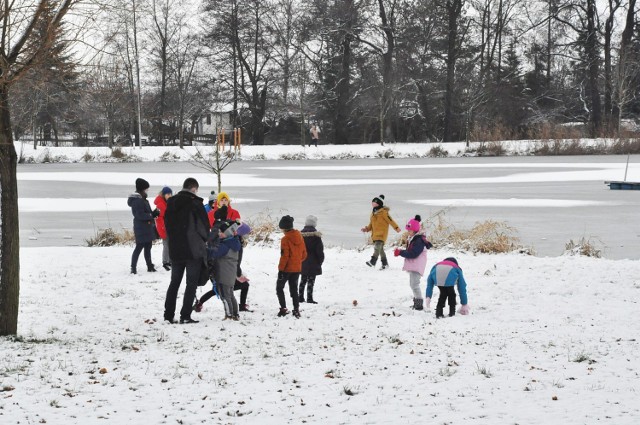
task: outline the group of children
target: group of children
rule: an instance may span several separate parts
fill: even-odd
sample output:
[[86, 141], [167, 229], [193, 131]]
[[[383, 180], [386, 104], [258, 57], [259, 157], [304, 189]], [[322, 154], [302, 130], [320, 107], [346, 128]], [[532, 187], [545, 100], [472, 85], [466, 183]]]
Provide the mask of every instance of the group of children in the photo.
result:
[[[217, 197], [213, 191], [204, 207], [207, 213], [211, 230], [207, 245], [209, 267], [214, 288], [203, 295], [194, 305], [193, 310], [199, 313], [207, 300], [216, 295], [222, 300], [225, 312], [224, 320], [239, 320], [239, 311], [251, 312], [247, 304], [249, 281], [242, 273], [241, 267], [244, 238], [251, 230], [247, 224], [242, 222], [238, 211], [232, 208], [230, 198], [226, 192], [220, 192]], [[281, 317], [289, 315], [283, 287], [288, 286], [293, 306], [292, 316], [300, 318], [300, 302], [316, 304], [313, 294], [316, 277], [322, 274], [322, 266], [325, 257], [321, 233], [317, 231], [317, 217], [310, 215], [306, 218], [302, 231], [294, 229], [294, 218], [286, 214], [280, 220], [278, 226], [284, 234], [280, 243], [281, 252], [276, 283], [276, 291], [280, 308], [277, 315]], [[408, 236], [405, 249], [396, 248], [393, 255], [404, 257], [403, 270], [409, 273], [409, 281], [413, 296], [413, 310], [429, 310], [434, 287], [438, 286], [439, 296], [436, 308], [436, 318], [444, 318], [444, 307], [448, 300], [450, 317], [455, 315], [456, 293], [454, 287], [458, 287], [461, 305], [459, 312], [464, 315], [469, 313], [465, 279], [456, 258], [449, 257], [434, 265], [428, 274], [426, 292], [423, 298], [420, 282], [425, 273], [427, 260], [427, 251], [432, 245], [421, 230], [421, 217], [417, 215], [404, 226]], [[136, 179], [136, 193], [129, 197], [128, 203], [132, 210], [136, 243], [131, 262], [131, 273], [135, 273], [139, 255], [144, 250], [148, 271], [155, 272], [150, 253], [152, 241], [158, 237], [163, 240], [162, 266], [167, 270], [171, 269], [164, 219], [167, 201], [172, 195], [171, 187], [163, 187], [154, 202], [157, 208], [152, 211], [147, 200], [148, 181]], [[389, 214], [390, 208], [384, 205], [384, 194], [373, 198], [369, 224], [360, 231], [370, 232], [374, 247], [373, 255], [365, 264], [370, 267], [375, 267], [377, 260], [381, 259], [381, 269], [387, 269], [388, 263], [384, 248], [390, 226], [398, 233], [402, 230]], [[240, 304], [235, 297], [234, 290], [241, 290]]]
[[[394, 256], [400, 256], [404, 258], [403, 270], [408, 272], [410, 285], [413, 295], [413, 309], [418, 310], [429, 309], [434, 287], [437, 286], [439, 290], [439, 296], [436, 308], [436, 318], [443, 318], [445, 305], [448, 299], [450, 317], [455, 315], [456, 298], [455, 285], [459, 290], [461, 303], [460, 314], [464, 315], [469, 313], [465, 279], [456, 259], [451, 256], [433, 266], [427, 278], [426, 295], [423, 299], [420, 287], [420, 281], [426, 270], [427, 256], [426, 251], [433, 246], [421, 231], [421, 217], [417, 215], [406, 223], [405, 230], [409, 233], [405, 249], [395, 248]], [[371, 232], [371, 238], [374, 244], [374, 251], [370, 260], [365, 264], [373, 268], [380, 256], [382, 269], [388, 268], [388, 263], [384, 249], [384, 245], [387, 239], [389, 226], [400, 233], [400, 228], [390, 215], [388, 207], [384, 206], [384, 194], [373, 198], [369, 224], [362, 228], [362, 232]]]

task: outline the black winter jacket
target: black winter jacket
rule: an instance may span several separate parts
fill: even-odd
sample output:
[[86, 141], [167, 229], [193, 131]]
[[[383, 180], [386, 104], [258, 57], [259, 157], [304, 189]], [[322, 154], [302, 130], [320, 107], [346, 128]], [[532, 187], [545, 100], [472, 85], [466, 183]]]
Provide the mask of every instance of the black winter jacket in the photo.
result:
[[321, 238], [322, 234], [313, 227], [309, 226], [305, 226], [301, 231], [307, 252], [307, 256], [302, 264], [301, 275], [321, 275], [323, 271], [321, 267], [324, 261], [324, 250], [323, 243]]
[[171, 260], [177, 262], [203, 258], [205, 262], [207, 256], [206, 245], [206, 241], [209, 234], [209, 220], [203, 206], [203, 199], [187, 190], [182, 190], [175, 195], [169, 198], [167, 202], [167, 208], [165, 214], [165, 224], [169, 241], [169, 252]]

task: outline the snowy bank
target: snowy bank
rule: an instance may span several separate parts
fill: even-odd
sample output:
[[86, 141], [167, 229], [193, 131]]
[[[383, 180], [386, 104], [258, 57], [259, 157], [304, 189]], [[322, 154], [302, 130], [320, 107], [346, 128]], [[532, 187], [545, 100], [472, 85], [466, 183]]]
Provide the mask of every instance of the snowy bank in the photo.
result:
[[[128, 274], [131, 247], [89, 248], [22, 248], [21, 253], [21, 303], [18, 339], [0, 338], [0, 423], [130, 423], [134, 424], [259, 423], [390, 423], [419, 422], [461, 424], [516, 423], [523, 424], [637, 424], [640, 418], [637, 401], [639, 323], [635, 318], [640, 287], [640, 262], [576, 257], [538, 258], [519, 255], [468, 255], [431, 249], [427, 268], [446, 256], [455, 255], [465, 272], [472, 315], [435, 320], [433, 312], [411, 311], [411, 291], [400, 259], [390, 256], [391, 270], [374, 270], [363, 265], [369, 253], [329, 248], [323, 275], [318, 278], [315, 293], [319, 305], [302, 304], [302, 319], [276, 317], [275, 280], [278, 248], [249, 246], [242, 266], [251, 280], [250, 303], [255, 313], [243, 313], [240, 322], [223, 322], [220, 301], [210, 300], [194, 325], [171, 325], [161, 322], [168, 272]], [[153, 247], [153, 257], [159, 261], [160, 247]]]

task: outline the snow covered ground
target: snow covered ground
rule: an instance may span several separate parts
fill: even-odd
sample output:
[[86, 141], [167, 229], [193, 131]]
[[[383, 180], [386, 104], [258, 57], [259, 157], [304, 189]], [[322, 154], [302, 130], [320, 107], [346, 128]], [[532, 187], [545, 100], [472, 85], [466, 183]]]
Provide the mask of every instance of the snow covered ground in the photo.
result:
[[[435, 320], [434, 312], [413, 312], [407, 274], [401, 271], [402, 260], [390, 256], [391, 268], [382, 272], [363, 265], [371, 252], [336, 247], [328, 249], [323, 275], [317, 279], [315, 295], [319, 305], [302, 304], [302, 319], [276, 317], [278, 306], [275, 291], [278, 246], [248, 246], [242, 267], [251, 280], [249, 302], [255, 313], [242, 313], [240, 322], [224, 322], [221, 302], [213, 298], [196, 317], [200, 324], [170, 325], [162, 322], [164, 297], [169, 281], [168, 272], [127, 274], [132, 247], [22, 247], [21, 252], [21, 301], [18, 337], [0, 339], [0, 423], [92, 424], [96, 423], [135, 424], [259, 423], [382, 424], [417, 422], [444, 424], [640, 424], [640, 408], [637, 402], [640, 365], [636, 358], [640, 323], [635, 319], [640, 291], [640, 261], [564, 256], [543, 258], [516, 254], [476, 255], [434, 249], [429, 252], [428, 268], [448, 255], [457, 257], [467, 277], [471, 315]], [[432, 144], [371, 145], [303, 147], [295, 146], [244, 146], [243, 159], [382, 157], [390, 150], [397, 157], [424, 156]], [[565, 216], [575, 207], [600, 205], [602, 196], [581, 199], [534, 197], [467, 197], [451, 194], [445, 202], [475, 207], [554, 206]], [[64, 203], [37, 194], [20, 199], [20, 213], [37, 213], [44, 202], [49, 212], [90, 211], [123, 207], [115, 191], [95, 202], [86, 198]], [[565, 181], [600, 180], [620, 171], [621, 164], [576, 165], [573, 171], [556, 174], [551, 160], [544, 164], [549, 178], [523, 175], [522, 181]], [[78, 163], [87, 152], [96, 161], [107, 160], [108, 149], [33, 148], [17, 143], [17, 152], [40, 163], [47, 157]], [[143, 161], [187, 160], [188, 154], [176, 148], [125, 149]], [[131, 184], [131, 175], [88, 172], [56, 174], [54, 181], [96, 179], [114, 184]], [[246, 209], [263, 201], [260, 194], [243, 190], [238, 200]], [[19, 172], [20, 181], [35, 181], [44, 186], [48, 176], [39, 171]], [[442, 206], [441, 195], [412, 200], [415, 205]], [[168, 175], [144, 174], [155, 185], [165, 184]], [[443, 146], [453, 156], [464, 152], [463, 143]], [[235, 174], [232, 186], [259, 182]], [[507, 148], [514, 152], [528, 149], [524, 141]], [[293, 180], [289, 177], [279, 187], [272, 182], [261, 182], [285, 190]], [[160, 246], [152, 248], [156, 264], [160, 262]], [[631, 164], [630, 175], [637, 179], [638, 164]], [[360, 200], [354, 198], [352, 208], [361, 209]], [[308, 165], [294, 162], [286, 170]], [[334, 170], [328, 172], [348, 172], [344, 165]]]
[[[243, 266], [252, 283], [249, 301], [255, 313], [242, 313], [240, 322], [224, 322], [221, 303], [213, 298], [196, 317], [200, 324], [170, 325], [162, 322], [164, 296], [169, 279], [168, 272], [127, 274], [131, 247], [89, 248], [23, 248], [21, 252], [21, 303], [18, 339], [0, 338], [0, 424], [34, 423], [69, 424], [321, 423], [326, 424], [368, 423], [507, 424], [639, 424], [640, 408], [637, 402], [640, 366], [636, 358], [640, 325], [636, 318], [640, 288], [640, 261], [568, 257], [542, 258], [520, 255], [471, 255], [435, 250], [429, 251], [428, 268], [448, 255], [456, 255], [467, 277], [471, 315], [435, 320], [433, 312], [412, 312], [408, 276], [401, 270], [402, 260], [390, 256], [391, 270], [372, 270], [363, 264], [371, 253], [329, 248], [323, 275], [318, 278], [315, 293], [318, 305], [302, 304], [302, 318], [277, 318], [275, 287], [278, 247], [248, 246]], [[153, 247], [153, 258], [159, 263], [160, 247]]]

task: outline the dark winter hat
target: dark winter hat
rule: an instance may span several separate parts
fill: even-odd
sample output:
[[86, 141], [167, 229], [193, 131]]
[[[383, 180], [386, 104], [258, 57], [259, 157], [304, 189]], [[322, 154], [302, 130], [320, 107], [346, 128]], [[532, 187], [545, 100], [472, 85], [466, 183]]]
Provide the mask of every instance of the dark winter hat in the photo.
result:
[[171, 188], [167, 186], [166, 186], [162, 188], [161, 194], [164, 195], [170, 194], [172, 195], [173, 193]]
[[284, 230], [288, 230], [293, 229], [293, 226], [294, 218], [288, 215], [285, 215], [280, 219], [279, 224], [279, 228]]
[[447, 259], [446, 257], [444, 261], [449, 261], [455, 263], [457, 266], [458, 264], [457, 260], [453, 257], [448, 257]]
[[150, 185], [147, 181], [141, 178], [137, 178], [135, 182], [136, 187], [136, 191], [139, 192], [149, 189]]
[[316, 216], [310, 215], [308, 217], [307, 215], [305, 222], [305, 226], [317, 227], [317, 222], [318, 220]]
[[381, 194], [377, 197], [374, 197], [372, 201], [373, 202], [377, 203], [380, 207], [382, 207], [384, 203], [385, 196]]
[[223, 207], [219, 207], [214, 214], [214, 219], [217, 220], [226, 220], [227, 218], [228, 210], [227, 206], [221, 206]]

